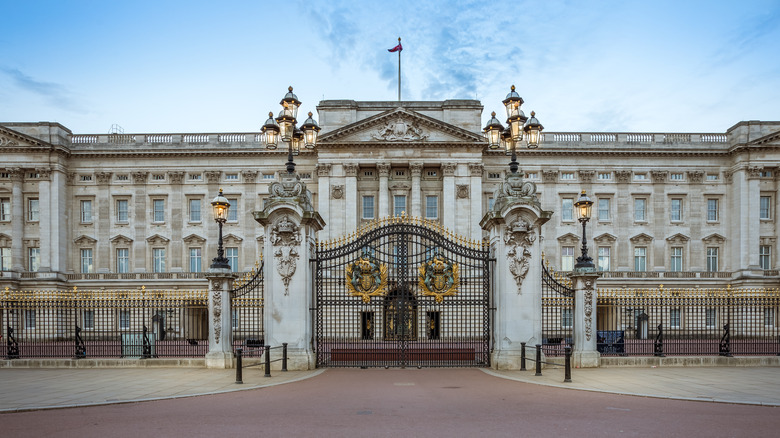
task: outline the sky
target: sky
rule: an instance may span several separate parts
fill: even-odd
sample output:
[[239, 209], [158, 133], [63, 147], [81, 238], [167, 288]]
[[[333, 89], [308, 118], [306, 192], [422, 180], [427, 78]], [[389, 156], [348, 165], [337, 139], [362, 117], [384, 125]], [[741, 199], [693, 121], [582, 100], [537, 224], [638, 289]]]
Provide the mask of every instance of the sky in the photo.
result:
[[0, 122], [58, 122], [79, 134], [107, 133], [115, 123], [126, 133], [186, 133], [257, 132], [271, 110], [276, 113], [289, 84], [303, 103], [300, 112], [315, 111], [321, 99], [397, 100], [398, 55], [387, 51], [402, 37], [402, 100], [480, 99], [484, 126], [492, 110], [504, 115], [501, 102], [514, 84], [525, 101], [524, 112], [534, 110], [547, 132], [722, 132], [742, 120], [780, 121], [780, 0], [706, 1], [403, 1], [144, 1], [0, 1], [3, 23], [0, 32]]

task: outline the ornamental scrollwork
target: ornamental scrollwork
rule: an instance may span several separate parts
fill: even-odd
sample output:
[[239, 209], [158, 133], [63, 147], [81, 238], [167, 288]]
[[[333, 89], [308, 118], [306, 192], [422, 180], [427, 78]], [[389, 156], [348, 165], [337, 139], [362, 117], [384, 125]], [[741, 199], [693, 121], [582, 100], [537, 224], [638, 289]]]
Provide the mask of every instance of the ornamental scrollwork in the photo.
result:
[[5, 136], [0, 136], [0, 147], [18, 146], [19, 144], [17, 141]]
[[222, 302], [221, 296], [222, 294], [222, 285], [220, 280], [214, 283], [212, 298], [213, 310], [213, 321], [215, 336], [215, 341], [218, 345], [221, 335], [221, 324]]
[[592, 325], [593, 317], [592, 319], [593, 309], [593, 282], [589, 280], [585, 280], [584, 305], [584, 310], [585, 336], [587, 341], [590, 341], [592, 337]]
[[371, 136], [374, 140], [393, 141], [424, 141], [430, 136], [415, 124], [417, 123], [407, 121], [400, 117], [398, 117], [377, 130]]
[[530, 224], [524, 218], [519, 218], [513, 222], [507, 230], [505, 237], [505, 243], [508, 247], [507, 254], [510, 272], [513, 276], [517, 284], [518, 289], [517, 293], [520, 294], [522, 284], [529, 271], [532, 255], [531, 248], [536, 240], [536, 232]]
[[300, 180], [300, 176], [295, 173], [292, 177], [288, 176], [283, 177], [281, 181], [276, 181], [271, 184], [269, 188], [269, 191], [272, 196], [291, 198], [301, 196], [305, 190], [305, 184]]
[[333, 199], [342, 199], [344, 195], [344, 185], [332, 185], [331, 195]]
[[271, 244], [275, 247], [274, 252], [275, 263], [277, 271], [282, 278], [283, 283], [285, 287], [285, 295], [289, 295], [289, 285], [297, 267], [297, 261], [299, 256], [297, 247], [301, 245], [302, 239], [300, 233], [300, 228], [285, 215], [282, 219], [273, 226], [270, 235]]
[[436, 255], [426, 262], [419, 266], [418, 270], [419, 276], [418, 284], [421, 291], [424, 296], [434, 296], [436, 303], [442, 303], [445, 296], [456, 296], [459, 285], [459, 268], [457, 264], [451, 262], [441, 255]]
[[456, 194], [457, 198], [462, 199], [468, 199], [469, 197], [470, 186], [466, 184], [460, 184], [456, 186]]
[[347, 265], [345, 269], [348, 289], [350, 295], [360, 297], [364, 303], [369, 303], [372, 297], [382, 297], [387, 295], [388, 277], [388, 270], [387, 265], [379, 263], [368, 251], [364, 251], [361, 257], [357, 259], [354, 263]]

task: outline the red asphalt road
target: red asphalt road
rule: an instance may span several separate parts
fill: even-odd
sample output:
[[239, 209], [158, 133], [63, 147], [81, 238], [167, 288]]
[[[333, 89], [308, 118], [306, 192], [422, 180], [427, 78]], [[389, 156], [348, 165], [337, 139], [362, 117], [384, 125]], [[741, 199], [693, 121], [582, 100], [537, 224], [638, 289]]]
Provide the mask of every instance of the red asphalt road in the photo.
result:
[[500, 379], [474, 369], [331, 369], [316, 377], [293, 383], [248, 391], [170, 400], [16, 413], [0, 414], [0, 437], [101, 437], [180, 436], [192, 437], [239, 436], [297, 437], [301, 436], [342, 437], [404, 436], [409, 437], [555, 436], [596, 437], [619, 436], [664, 437], [765, 437], [778, 436], [780, 428], [780, 409], [769, 407], [646, 398], [554, 388]]

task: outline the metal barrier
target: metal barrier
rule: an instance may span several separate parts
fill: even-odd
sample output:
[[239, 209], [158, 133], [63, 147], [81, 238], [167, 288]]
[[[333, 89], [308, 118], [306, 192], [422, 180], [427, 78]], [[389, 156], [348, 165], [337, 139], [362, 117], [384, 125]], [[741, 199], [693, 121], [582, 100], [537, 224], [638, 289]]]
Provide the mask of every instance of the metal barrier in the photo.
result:
[[[526, 371], [526, 360], [533, 360], [535, 363], [535, 376], [542, 376], [542, 364], [545, 364], [549, 366], [562, 366], [559, 364], [551, 362], [542, 361], [541, 357], [542, 353], [542, 344], [535, 344], [535, 359], [528, 359], [526, 355], [526, 343], [521, 341], [521, 366], [520, 371]], [[564, 349], [565, 360], [564, 365], [564, 383], [572, 383], [571, 374], [571, 360], [572, 348], [568, 344]]]
[[[236, 349], [236, 384], [243, 384], [243, 374], [242, 369], [261, 365], [264, 365], [264, 370], [265, 372], [264, 377], [271, 377], [271, 363], [282, 361], [281, 370], [283, 372], [287, 372], [287, 343], [283, 343], [282, 346], [272, 347], [266, 344], [263, 348], [263, 354], [264, 359], [262, 363], [247, 365], [243, 365], [243, 349], [240, 348]], [[273, 349], [282, 349], [282, 355], [280, 359], [270, 360], [270, 351]]]

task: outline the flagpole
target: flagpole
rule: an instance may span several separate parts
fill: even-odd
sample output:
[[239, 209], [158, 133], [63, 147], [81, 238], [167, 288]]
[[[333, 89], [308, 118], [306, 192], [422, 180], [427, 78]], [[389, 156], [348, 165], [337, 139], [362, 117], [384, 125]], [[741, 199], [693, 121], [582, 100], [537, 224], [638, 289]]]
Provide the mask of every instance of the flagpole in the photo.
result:
[[[400, 103], [401, 99], [401, 54], [402, 50], [398, 50], [398, 100]], [[401, 42], [401, 38], [399, 36], [398, 41], [400, 46]]]

